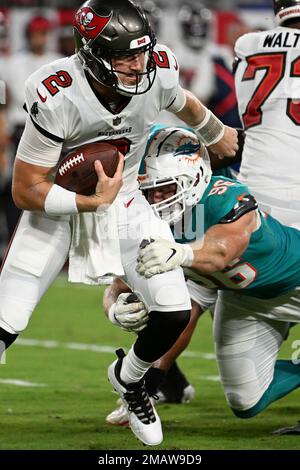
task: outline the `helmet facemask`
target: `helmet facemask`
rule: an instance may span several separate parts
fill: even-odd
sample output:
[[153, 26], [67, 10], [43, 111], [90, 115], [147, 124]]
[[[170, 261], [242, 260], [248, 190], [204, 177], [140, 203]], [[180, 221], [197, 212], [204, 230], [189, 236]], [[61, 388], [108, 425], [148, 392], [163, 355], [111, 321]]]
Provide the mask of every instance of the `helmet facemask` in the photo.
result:
[[[117, 51], [112, 55], [102, 52], [100, 48], [85, 46], [77, 53], [84, 67], [87, 71], [95, 80], [104, 85], [114, 89], [117, 92], [123, 95], [130, 96], [144, 94], [152, 87], [156, 74], [156, 66], [153, 57], [153, 51], [154, 45], [151, 41], [147, 46], [141, 49], [126, 51]], [[126, 85], [122, 80], [122, 76], [125, 76], [129, 74], [113, 68], [113, 57], [130, 57], [128, 56], [144, 53], [144, 71], [140, 73], [134, 72], [129, 73], [135, 75], [135, 85]]]
[[178, 178], [174, 177], [166, 180], [155, 180], [147, 186], [146, 183], [142, 185], [142, 189], [145, 191], [169, 185], [175, 183], [176, 187], [175, 194], [157, 203], [151, 203], [151, 207], [155, 214], [157, 216], [165, 221], [170, 225], [172, 225], [181, 220], [186, 209], [186, 201], [184, 195], [184, 189], [182, 186], [182, 182], [180, 182]]

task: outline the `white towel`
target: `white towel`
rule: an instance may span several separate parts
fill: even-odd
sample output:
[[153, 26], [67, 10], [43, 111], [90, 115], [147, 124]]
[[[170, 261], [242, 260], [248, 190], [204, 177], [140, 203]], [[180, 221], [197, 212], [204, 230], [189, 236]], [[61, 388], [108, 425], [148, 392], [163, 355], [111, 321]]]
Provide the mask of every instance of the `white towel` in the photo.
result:
[[69, 255], [69, 282], [77, 282], [94, 285], [105, 284], [110, 283], [114, 277], [124, 276], [124, 271], [122, 266], [117, 224], [117, 213], [115, 205], [113, 203], [104, 213], [82, 213], [72, 216], [73, 227], [71, 245]]

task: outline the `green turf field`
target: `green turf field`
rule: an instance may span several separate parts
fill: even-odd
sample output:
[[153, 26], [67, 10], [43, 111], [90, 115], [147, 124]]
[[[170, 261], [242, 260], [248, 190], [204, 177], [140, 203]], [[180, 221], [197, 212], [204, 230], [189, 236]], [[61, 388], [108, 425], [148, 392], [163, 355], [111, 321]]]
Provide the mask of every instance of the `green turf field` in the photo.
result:
[[[59, 278], [40, 303], [27, 330], [21, 337], [21, 344], [16, 344], [7, 352], [6, 365], [0, 365], [0, 388], [1, 392], [0, 411], [1, 428], [0, 435], [0, 449], [95, 449], [99, 450], [118, 449], [146, 449], [135, 438], [129, 429], [105, 425], [105, 415], [114, 408], [117, 396], [112, 393], [106, 374], [107, 367], [114, 358], [112, 348], [130, 345], [133, 339], [132, 335], [120, 330], [105, 319], [101, 307], [102, 290], [98, 288], [67, 284], [64, 278]], [[185, 405], [158, 405], [158, 411], [162, 420], [164, 432], [164, 442], [156, 449], [300, 449], [300, 436], [271, 436], [271, 431], [279, 427], [295, 424], [300, 417], [299, 390], [273, 405], [260, 416], [246, 421], [236, 419], [227, 407], [220, 384], [216, 380], [217, 368], [213, 357], [213, 344], [211, 336], [211, 318], [206, 314], [199, 322], [198, 329], [185, 356], [179, 361], [188, 378], [196, 386], [197, 396], [192, 403]], [[294, 327], [280, 357], [291, 357], [293, 350], [291, 346], [293, 340], [300, 339], [300, 327]], [[24, 381], [28, 386], [20, 386], [6, 381]]]

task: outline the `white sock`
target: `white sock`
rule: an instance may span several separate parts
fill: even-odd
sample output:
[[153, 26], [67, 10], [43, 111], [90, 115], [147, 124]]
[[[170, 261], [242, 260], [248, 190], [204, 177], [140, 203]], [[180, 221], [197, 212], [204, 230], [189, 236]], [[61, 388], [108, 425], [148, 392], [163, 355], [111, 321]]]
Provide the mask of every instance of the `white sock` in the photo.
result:
[[133, 345], [123, 360], [120, 376], [121, 376], [121, 380], [125, 383], [132, 383], [137, 382], [143, 377], [147, 370], [151, 367], [152, 363], [145, 362], [138, 358], [135, 353], [134, 354]]

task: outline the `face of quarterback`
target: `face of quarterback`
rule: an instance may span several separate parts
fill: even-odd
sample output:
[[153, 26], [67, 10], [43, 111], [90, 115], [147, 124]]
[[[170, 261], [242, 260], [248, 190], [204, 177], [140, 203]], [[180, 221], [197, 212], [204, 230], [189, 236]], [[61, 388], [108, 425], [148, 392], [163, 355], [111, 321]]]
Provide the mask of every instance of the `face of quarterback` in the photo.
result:
[[177, 188], [177, 187], [176, 183], [172, 183], [152, 188], [147, 191], [147, 198], [149, 203], [152, 204], [156, 204], [161, 202], [175, 195]]
[[[116, 57], [111, 60], [113, 68], [116, 72], [120, 81], [126, 86], [136, 86], [136, 80], [137, 74], [142, 74], [145, 70], [145, 53], [141, 52], [133, 55], [120, 57]], [[141, 75], [138, 80], [141, 81]]]

